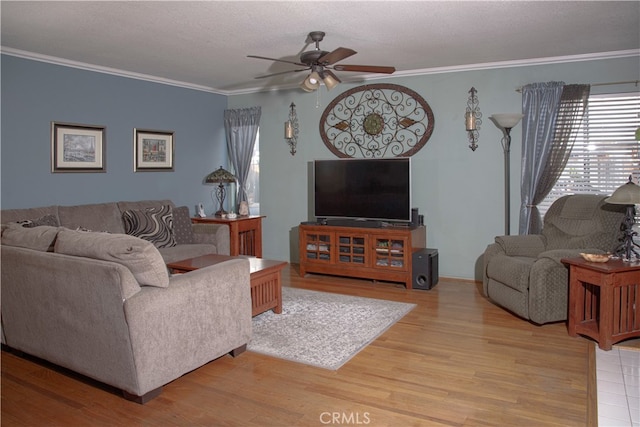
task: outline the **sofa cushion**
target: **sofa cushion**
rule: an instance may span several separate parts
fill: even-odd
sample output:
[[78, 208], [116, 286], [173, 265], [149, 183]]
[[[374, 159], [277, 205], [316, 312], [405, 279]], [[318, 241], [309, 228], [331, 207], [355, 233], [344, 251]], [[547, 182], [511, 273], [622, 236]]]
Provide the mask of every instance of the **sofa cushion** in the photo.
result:
[[172, 209], [170, 205], [165, 205], [158, 208], [154, 207], [147, 208], [143, 210], [127, 210], [122, 215], [126, 234], [138, 237], [151, 242], [158, 248], [171, 247], [176, 245], [173, 229], [173, 220]]
[[113, 202], [105, 203], [58, 207], [58, 214], [60, 225], [70, 229], [86, 229], [98, 232], [124, 233], [124, 229], [121, 214], [117, 204]]
[[173, 209], [173, 227], [176, 243], [179, 245], [194, 243], [194, 238], [191, 220], [188, 206], [182, 206]]
[[35, 219], [29, 219], [17, 221], [22, 227], [30, 228], [42, 226], [46, 226], [57, 227], [60, 225], [57, 216], [53, 214], [49, 214]]
[[60, 228], [51, 226], [23, 227], [15, 223], [3, 229], [1, 241], [2, 245], [16, 246], [41, 251], [53, 251], [53, 246]]
[[51, 206], [34, 208], [10, 209], [3, 209], [1, 212], [1, 220], [3, 224], [25, 220], [34, 220], [49, 215], [58, 216], [58, 206], [56, 205]]
[[95, 232], [89, 232], [61, 229], [55, 243], [55, 252], [70, 255], [109, 261], [121, 264], [130, 270], [140, 285], [160, 287], [166, 288], [169, 284], [169, 277], [167, 269], [162, 257], [155, 246], [150, 242], [136, 237], [123, 234], [115, 234]]

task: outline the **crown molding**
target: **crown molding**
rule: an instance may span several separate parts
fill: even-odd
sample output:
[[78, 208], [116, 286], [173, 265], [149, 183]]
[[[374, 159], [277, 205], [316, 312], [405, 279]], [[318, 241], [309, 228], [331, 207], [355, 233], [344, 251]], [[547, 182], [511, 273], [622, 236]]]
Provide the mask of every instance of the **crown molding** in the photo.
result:
[[[396, 71], [392, 76], [386, 75], [382, 76], [378, 74], [363, 75], [349, 79], [343, 79], [343, 81], [390, 79], [401, 77], [423, 76], [435, 74], [507, 68], [575, 62], [631, 57], [640, 57], [640, 49], [626, 50], [562, 56], [473, 64], [400, 71]], [[230, 91], [226, 91], [204, 86], [159, 77], [150, 75], [74, 61], [66, 59], [0, 46], [0, 53], [21, 58], [90, 71], [146, 81], [228, 96], [294, 88], [298, 86], [297, 84], [268, 89], [260, 88], [249, 88]]]
[[209, 87], [168, 79], [146, 74], [138, 73], [107, 67], [70, 60], [11, 48], [3, 46], [0, 46], [0, 53], [21, 58], [62, 66], [118, 76], [173, 86], [213, 93], [225, 95], [230, 95], [228, 93]]

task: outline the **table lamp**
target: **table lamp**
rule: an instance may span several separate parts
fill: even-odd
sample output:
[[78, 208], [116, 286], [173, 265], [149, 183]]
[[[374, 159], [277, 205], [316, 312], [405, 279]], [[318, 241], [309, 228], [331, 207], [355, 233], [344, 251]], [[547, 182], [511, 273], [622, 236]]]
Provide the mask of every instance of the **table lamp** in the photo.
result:
[[622, 223], [621, 228], [623, 235], [619, 240], [621, 242], [615, 250], [614, 255], [620, 257], [625, 261], [631, 261], [633, 257], [640, 260], [640, 254], [637, 248], [640, 248], [640, 245], [634, 242], [633, 238], [639, 234], [633, 230], [636, 215], [635, 204], [640, 204], [640, 187], [633, 182], [630, 174], [628, 182], [616, 189], [612, 195], [604, 201], [611, 204], [627, 205], [625, 218]]
[[236, 177], [231, 173], [221, 167], [208, 175], [205, 179], [205, 183], [212, 184], [218, 184], [211, 193], [213, 202], [215, 207], [214, 193], [216, 198], [218, 201], [219, 207], [218, 211], [213, 214], [217, 217], [223, 217], [227, 215], [227, 213], [223, 208], [223, 203], [225, 198], [226, 192], [224, 184], [227, 184], [236, 182]]

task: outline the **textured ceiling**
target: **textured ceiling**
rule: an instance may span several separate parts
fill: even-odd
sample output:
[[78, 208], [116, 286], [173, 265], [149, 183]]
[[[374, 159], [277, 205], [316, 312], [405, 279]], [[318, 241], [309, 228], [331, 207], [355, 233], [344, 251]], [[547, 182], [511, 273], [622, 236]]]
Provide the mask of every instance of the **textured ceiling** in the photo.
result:
[[[306, 37], [310, 31], [324, 31], [327, 35], [319, 47], [327, 51], [346, 46], [359, 52], [340, 64], [395, 65], [398, 75], [426, 73], [441, 69], [466, 69], [504, 61], [516, 63], [551, 57], [617, 55], [627, 56], [640, 49], [640, 2], [530, 1], [491, 2], [487, 1], [388, 1], [380, 2], [358, 1], [169, 1], [159, 2], [143, 1], [113, 2], [1, 1], [1, 47], [6, 53], [104, 70], [153, 77], [162, 80], [184, 83], [222, 93], [237, 93], [299, 84], [307, 73], [293, 73], [262, 79], [257, 76], [298, 68], [294, 65], [248, 58], [249, 54], [296, 61], [300, 53], [315, 48]], [[357, 72], [335, 72], [343, 81], [363, 79]]]

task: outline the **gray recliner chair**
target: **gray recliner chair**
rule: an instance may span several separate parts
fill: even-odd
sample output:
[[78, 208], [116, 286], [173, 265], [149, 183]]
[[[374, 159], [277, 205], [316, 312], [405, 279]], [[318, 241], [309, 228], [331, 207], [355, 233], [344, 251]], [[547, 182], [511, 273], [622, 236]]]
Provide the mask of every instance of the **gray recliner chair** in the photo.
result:
[[483, 292], [490, 300], [523, 318], [538, 324], [567, 320], [568, 308], [568, 268], [559, 261], [563, 258], [580, 256], [579, 252], [594, 253], [604, 253], [613, 251], [620, 236], [620, 226], [624, 216], [625, 206], [604, 203], [606, 196], [588, 195], [571, 195], [562, 197], [553, 203], [544, 217], [542, 234], [536, 235], [497, 236], [494, 243], [489, 245], [484, 253], [484, 265]]

